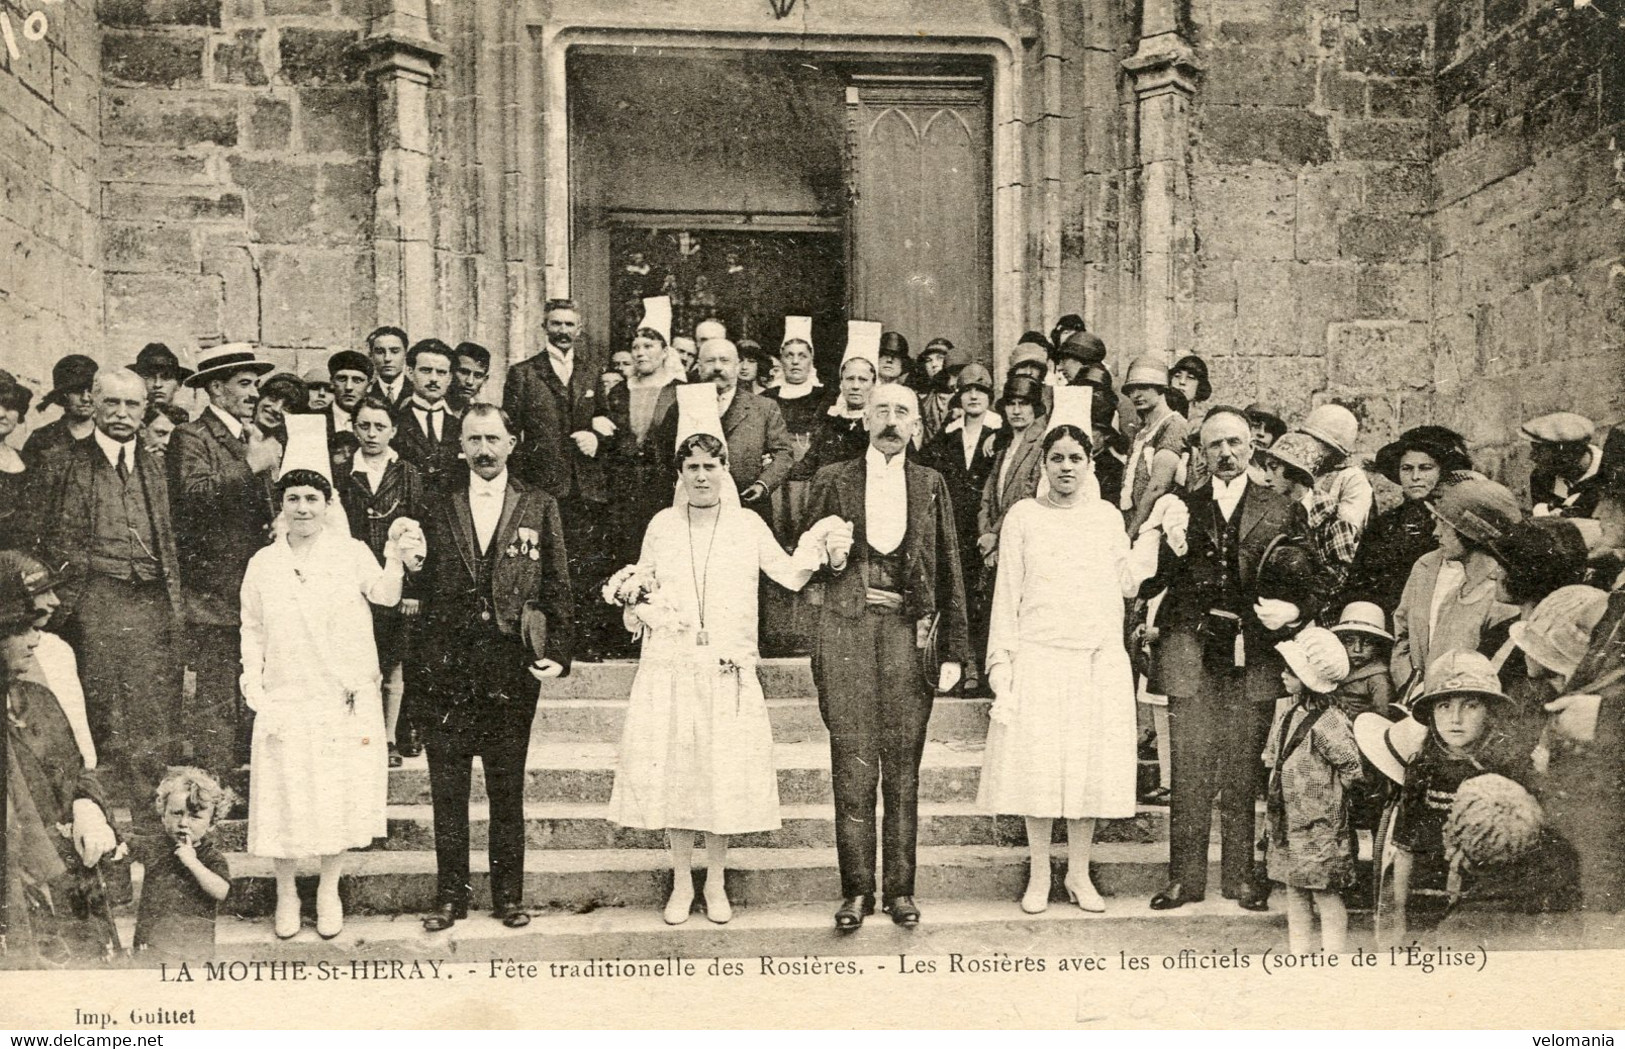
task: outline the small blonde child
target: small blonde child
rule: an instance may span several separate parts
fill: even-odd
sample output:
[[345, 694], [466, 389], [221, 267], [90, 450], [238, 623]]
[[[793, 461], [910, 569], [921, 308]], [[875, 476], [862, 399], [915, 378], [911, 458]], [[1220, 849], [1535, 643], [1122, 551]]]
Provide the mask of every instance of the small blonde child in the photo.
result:
[[192, 767], [171, 768], [155, 790], [154, 805], [165, 832], [138, 844], [137, 856], [145, 867], [134, 941], [135, 949], [154, 958], [196, 959], [209, 957], [213, 954], [216, 913], [232, 888], [226, 859], [210, 839], [217, 822], [235, 804], [236, 795], [203, 770]]
[[1348, 823], [1347, 788], [1362, 777], [1362, 762], [1348, 719], [1330, 697], [1349, 670], [1346, 652], [1338, 638], [1325, 628], [1311, 626], [1276, 646], [1288, 666], [1281, 674], [1290, 702], [1274, 719], [1262, 757], [1268, 767], [1266, 860], [1270, 880], [1286, 886], [1289, 948], [1294, 954], [1312, 950], [1315, 910], [1320, 914], [1321, 950], [1340, 953], [1346, 946], [1347, 912], [1341, 894], [1354, 880], [1354, 840]]

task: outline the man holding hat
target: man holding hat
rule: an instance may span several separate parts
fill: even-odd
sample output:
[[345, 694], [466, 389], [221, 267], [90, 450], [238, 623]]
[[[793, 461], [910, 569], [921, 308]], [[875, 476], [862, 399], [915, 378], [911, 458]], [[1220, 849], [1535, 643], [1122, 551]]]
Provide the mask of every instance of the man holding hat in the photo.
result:
[[24, 458], [31, 464], [36, 464], [52, 449], [88, 438], [94, 430], [94, 412], [89, 390], [99, 365], [91, 358], [77, 353], [61, 358], [52, 369], [52, 389], [38, 403], [41, 409], [57, 404], [63, 409], [58, 419], [33, 431], [25, 441], [22, 451]]
[[373, 370], [370, 358], [356, 351], [343, 350], [328, 357], [327, 368], [334, 391], [334, 400], [329, 410], [332, 432], [352, 431], [354, 415], [371, 382]]
[[251, 344], [228, 342], [199, 356], [197, 371], [184, 382], [207, 393], [209, 403], [192, 422], [176, 427], [167, 455], [177, 548], [186, 555], [183, 595], [192, 650], [190, 662], [196, 674], [196, 716], [186, 719], [195, 729], [193, 761], [219, 774], [247, 763], [252, 718], [240, 696], [240, 590], [249, 559], [266, 544], [274, 513], [270, 488], [283, 448], [254, 424], [259, 377], [273, 370], [273, 364], [258, 358]]
[[149, 396], [149, 404], [173, 404], [175, 396], [182, 382], [193, 374], [192, 370], [182, 366], [176, 355], [165, 344], [154, 342], [143, 347], [130, 369], [145, 380]]
[[1529, 486], [1535, 516], [1592, 517], [1602, 496], [1605, 480], [1601, 472], [1603, 453], [1593, 442], [1595, 428], [1591, 420], [1572, 412], [1556, 412], [1528, 421], [1521, 431], [1531, 442], [1532, 469]]
[[883, 908], [898, 926], [917, 926], [921, 914], [914, 902], [919, 767], [935, 690], [949, 692], [959, 681], [968, 649], [965, 603], [950, 493], [937, 472], [909, 461], [905, 452], [919, 418], [915, 392], [895, 383], [881, 383], [871, 392], [866, 421], [870, 445], [863, 457], [823, 468], [814, 478], [808, 521], [834, 516], [851, 523], [850, 549], [829, 547], [829, 565], [814, 578], [826, 582], [813, 665], [823, 718], [830, 732], [836, 828], [843, 901], [834, 918], [837, 929], [855, 930], [874, 909], [877, 787], [884, 802]]
[[91, 389], [95, 427], [92, 438], [57, 448], [41, 464], [41, 551], [48, 563], [65, 567], [60, 615], [75, 643], [93, 738], [111, 773], [111, 785], [139, 821], [151, 816], [150, 792], [166, 765], [177, 721], [184, 658], [179, 641], [184, 614], [181, 573], [164, 464], [137, 439], [149, 396], [144, 378], [129, 368], [98, 372]]

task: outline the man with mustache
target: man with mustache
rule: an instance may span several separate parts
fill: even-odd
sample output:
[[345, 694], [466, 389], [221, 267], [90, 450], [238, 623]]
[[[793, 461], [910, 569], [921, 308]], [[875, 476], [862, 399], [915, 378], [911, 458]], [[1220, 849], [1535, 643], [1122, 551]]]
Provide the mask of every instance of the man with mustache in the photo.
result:
[[571, 571], [580, 631], [581, 659], [594, 660], [613, 644], [610, 631], [621, 629], [610, 621], [610, 608], [598, 598], [597, 591], [614, 567], [609, 563], [612, 541], [608, 527], [609, 477], [615, 475], [614, 465], [628, 452], [630, 426], [623, 406], [610, 406], [597, 393], [602, 361], [588, 358], [578, 344], [582, 342], [580, 311], [571, 299], [550, 300], [545, 313], [546, 347], [508, 371], [501, 405], [515, 426], [514, 472], [522, 479], [548, 493], [558, 502], [567, 544], [572, 554]]
[[574, 623], [567, 556], [558, 505], [549, 494], [512, 476], [508, 466], [515, 443], [506, 413], [492, 404], [474, 404], [462, 419], [461, 447], [469, 468], [454, 488], [432, 503], [423, 525], [429, 553], [413, 591], [420, 594], [425, 628], [412, 658], [421, 660], [426, 688], [408, 693], [413, 721], [423, 733], [430, 772], [438, 878], [436, 907], [423, 921], [427, 932], [443, 931], [467, 916], [471, 893], [469, 881], [469, 802], [472, 759], [480, 757], [489, 800], [490, 884], [494, 918], [513, 929], [530, 922], [523, 900], [525, 762], [538, 694], [537, 683], [565, 675], [570, 669]]
[[874, 909], [877, 787], [884, 803], [883, 908], [899, 926], [912, 927], [921, 919], [914, 895], [919, 769], [934, 690], [946, 693], [958, 683], [968, 650], [966, 611], [951, 498], [945, 481], [936, 471], [909, 461], [905, 451], [920, 422], [916, 393], [894, 382], [873, 387], [865, 419], [870, 445], [862, 457], [824, 467], [813, 478], [808, 520], [836, 516], [853, 525], [849, 549], [830, 548], [830, 564], [814, 578], [825, 583], [813, 664], [821, 712], [830, 734], [837, 842], [843, 901], [835, 916], [836, 929], [855, 930]]
[[1268, 634], [1305, 611], [1279, 601], [1260, 602], [1259, 569], [1266, 556], [1288, 544], [1309, 551], [1303, 508], [1248, 478], [1253, 451], [1250, 422], [1240, 409], [1215, 405], [1200, 426], [1200, 449], [1209, 471], [1209, 481], [1193, 492], [1165, 495], [1148, 507], [1140, 532], [1161, 531], [1170, 508], [1184, 505], [1189, 526], [1168, 528], [1159, 548], [1159, 571], [1140, 591], [1145, 599], [1166, 591], [1158, 616], [1160, 637], [1153, 649], [1154, 671], [1168, 697], [1171, 761], [1169, 884], [1150, 899], [1151, 909], [1171, 909], [1204, 899], [1207, 885], [1209, 834], [1215, 797], [1220, 797], [1222, 895], [1249, 910], [1267, 910], [1269, 888], [1254, 875], [1255, 805], [1260, 759], [1284, 665]]
[[416, 342], [407, 353], [408, 373], [412, 386], [412, 393], [403, 407], [396, 410], [397, 430], [392, 446], [402, 460], [414, 466], [421, 474], [426, 490], [433, 493], [454, 482], [460, 447], [460, 420], [448, 405], [447, 396], [451, 388], [455, 354], [443, 340], [431, 338]]

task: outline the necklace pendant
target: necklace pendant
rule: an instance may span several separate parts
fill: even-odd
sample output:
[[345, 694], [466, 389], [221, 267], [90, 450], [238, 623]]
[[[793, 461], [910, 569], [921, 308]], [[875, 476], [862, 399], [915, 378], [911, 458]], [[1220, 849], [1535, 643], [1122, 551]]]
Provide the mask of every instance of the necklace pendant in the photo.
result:
[[709, 641], [708, 636], [708, 632], [702, 629], [696, 633], [696, 645], [702, 647], [708, 645]]

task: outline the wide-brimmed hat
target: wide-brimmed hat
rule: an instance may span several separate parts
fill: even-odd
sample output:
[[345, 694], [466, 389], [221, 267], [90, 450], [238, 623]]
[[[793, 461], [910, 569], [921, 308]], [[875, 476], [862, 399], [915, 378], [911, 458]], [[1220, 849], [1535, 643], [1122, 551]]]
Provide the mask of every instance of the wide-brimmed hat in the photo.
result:
[[1425, 425], [1406, 430], [1394, 441], [1383, 446], [1375, 455], [1374, 467], [1380, 475], [1395, 483], [1399, 483], [1399, 464], [1405, 454], [1413, 451], [1425, 454], [1437, 462], [1442, 476], [1473, 468], [1464, 438], [1458, 433], [1443, 426]]
[[1025, 376], [1015, 376], [1007, 380], [998, 400], [998, 404], [1001, 408], [1013, 400], [1021, 400], [1033, 406], [1041, 414], [1046, 403], [1044, 395], [1045, 387], [1041, 382]]
[[907, 339], [900, 333], [893, 331], [883, 331], [881, 335], [878, 356], [882, 358], [889, 356], [910, 359], [909, 345]]
[[1296, 430], [1318, 439], [1340, 454], [1347, 455], [1352, 452], [1358, 437], [1358, 420], [1348, 408], [1334, 403], [1326, 403], [1313, 408]]
[[1194, 355], [1188, 355], [1178, 360], [1169, 370], [1170, 378], [1173, 374], [1183, 372], [1190, 375], [1197, 380], [1198, 386], [1195, 397], [1195, 402], [1203, 402], [1211, 399], [1212, 389], [1209, 377], [1208, 367], [1203, 359]]
[[1488, 658], [1475, 650], [1452, 650], [1441, 655], [1429, 665], [1424, 676], [1423, 693], [1412, 703], [1411, 714], [1419, 722], [1431, 728], [1434, 709], [1440, 702], [1455, 696], [1476, 696], [1501, 706], [1509, 705], [1511, 701], [1504, 693], [1494, 667]]
[[98, 363], [93, 359], [83, 354], [70, 354], [58, 360], [52, 370], [52, 388], [40, 401], [40, 408], [62, 403], [63, 396], [88, 390], [92, 384], [98, 369]]
[[181, 381], [193, 374], [192, 370], [183, 366], [177, 355], [165, 344], [154, 342], [144, 346], [129, 369], [149, 379], [154, 376], [169, 375]]
[[258, 358], [252, 345], [247, 343], [226, 343], [207, 350], [199, 356], [196, 373], [186, 378], [184, 384], [190, 387], [200, 387], [212, 379], [228, 376], [233, 373], [246, 370], [262, 376], [276, 368], [273, 363]]
[[1259, 457], [1265, 461], [1274, 460], [1297, 472], [1307, 479], [1304, 483], [1312, 486], [1315, 479], [1319, 477], [1334, 454], [1320, 441], [1304, 433], [1292, 431], [1278, 438], [1269, 449], [1259, 452]]
[[1372, 602], [1356, 601], [1345, 606], [1338, 622], [1330, 628], [1334, 634], [1357, 633], [1375, 637], [1390, 642], [1396, 641], [1394, 635], [1387, 630], [1387, 616], [1381, 607]]
[[1409, 717], [1396, 721], [1391, 721], [1380, 713], [1364, 712], [1357, 715], [1353, 723], [1355, 741], [1363, 756], [1377, 769], [1394, 782], [1401, 785], [1405, 783], [1407, 769], [1421, 751], [1428, 734], [1428, 727]]
[[1346, 651], [1340, 640], [1329, 630], [1316, 626], [1307, 626], [1293, 637], [1275, 646], [1293, 673], [1312, 693], [1323, 694], [1333, 692], [1349, 673], [1349, 663]]
[[1533, 661], [1565, 677], [1571, 676], [1589, 647], [1591, 635], [1607, 608], [1608, 594], [1597, 588], [1583, 585], [1561, 587], [1541, 601], [1527, 618], [1514, 623], [1510, 627], [1511, 640]]
[[1163, 389], [1168, 387], [1168, 370], [1164, 362], [1157, 357], [1143, 356], [1133, 360], [1128, 367], [1122, 386], [1123, 391], [1127, 392], [1136, 387], [1151, 387]]
[[1093, 333], [1077, 329], [1066, 335], [1054, 350], [1054, 355], [1057, 360], [1065, 358], [1075, 359], [1086, 367], [1100, 364], [1105, 360], [1107, 349], [1103, 341]]
[[1513, 493], [1504, 486], [1485, 478], [1472, 477], [1449, 486], [1436, 501], [1427, 504], [1431, 513], [1469, 539], [1492, 548], [1504, 539], [1523, 518], [1522, 507]]

